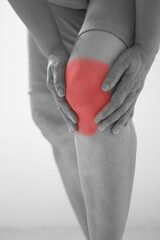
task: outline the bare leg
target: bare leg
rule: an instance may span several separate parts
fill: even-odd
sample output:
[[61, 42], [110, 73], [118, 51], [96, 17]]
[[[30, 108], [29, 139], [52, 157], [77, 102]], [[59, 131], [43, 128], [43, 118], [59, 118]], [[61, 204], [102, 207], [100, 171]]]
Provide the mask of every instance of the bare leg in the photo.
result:
[[29, 34], [29, 40], [28, 44], [29, 50], [29, 70], [30, 83], [34, 88], [30, 93], [30, 98], [32, 114], [34, 121], [45, 137], [51, 143], [55, 159], [57, 165], [67, 193], [78, 220], [86, 238], [89, 240], [89, 236], [87, 224], [86, 214], [86, 210], [83, 196], [80, 184], [79, 174], [78, 172], [77, 159], [73, 134], [69, 133], [67, 125], [57, 108], [54, 98], [45, 85], [47, 62], [39, 50], [36, 44]]
[[48, 139], [52, 146], [54, 157], [60, 173], [65, 188], [74, 211], [82, 229], [84, 234], [88, 240], [90, 239], [89, 236], [86, 215], [86, 209], [82, 192], [80, 183], [75, 146], [74, 138], [72, 134], [68, 132], [68, 128], [59, 111], [56, 107], [53, 97], [50, 93], [45, 92], [45, 93], [41, 92], [37, 93], [33, 91], [30, 95], [31, 105], [33, 118], [36, 124], [40, 129], [45, 137]]
[[75, 147], [75, 143], [73, 137], [69, 136], [67, 141], [64, 141], [61, 146], [62, 147], [53, 147], [54, 154], [59, 171], [66, 191], [73, 208], [73, 209], [80, 224], [82, 230], [85, 236], [88, 240], [90, 239], [88, 230], [88, 226], [86, 213], [86, 209], [82, 192], [79, 176], [78, 168], [77, 163], [77, 159]]
[[[91, 240], [121, 240], [123, 235], [128, 214], [134, 176], [136, 152], [136, 136], [133, 124], [132, 122], [129, 126], [123, 128], [118, 135], [112, 135], [110, 127], [102, 132], [97, 131], [94, 135], [88, 136], [84, 136], [75, 132], [76, 151], [77, 149], [79, 173], [87, 211], [87, 216], [90, 235]], [[120, 39], [109, 33], [101, 31], [97, 31], [93, 30], [82, 34], [75, 45], [72, 53], [70, 59], [79, 58], [91, 58], [103, 61], [107, 63], [111, 66], [121, 52], [126, 48]]]

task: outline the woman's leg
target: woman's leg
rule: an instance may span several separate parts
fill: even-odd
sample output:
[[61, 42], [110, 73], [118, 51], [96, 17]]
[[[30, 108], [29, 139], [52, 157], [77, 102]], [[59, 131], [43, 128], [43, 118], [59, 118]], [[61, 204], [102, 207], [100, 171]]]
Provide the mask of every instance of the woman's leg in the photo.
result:
[[[135, 167], [136, 149], [136, 136], [133, 124], [133, 121], [129, 126], [123, 127], [118, 135], [113, 135], [110, 126], [102, 132], [96, 131], [93, 135], [85, 136], [77, 132], [75, 134], [75, 138], [78, 161], [79, 173], [87, 211], [87, 216], [90, 235], [91, 240], [121, 240], [124, 231], [129, 209]], [[72, 53], [70, 59], [71, 60], [82, 58], [87, 59], [94, 59], [99, 60], [105, 63], [110, 67], [122, 51], [124, 51], [126, 48], [122, 41], [112, 34], [102, 31], [93, 30], [93, 31], [86, 32], [81, 35], [75, 45]], [[88, 75], [89, 68], [85, 68], [79, 64], [78, 68], [74, 72], [75, 76], [82, 72], [86, 72]], [[94, 73], [96, 75], [96, 68]], [[70, 93], [72, 95], [72, 89]]]
[[[59, 170], [62, 180], [70, 201], [74, 210], [78, 220], [86, 238], [89, 240], [88, 226], [86, 216], [86, 210], [85, 205], [80, 183], [74, 139], [73, 135], [69, 133], [68, 128], [57, 107], [55, 103], [54, 99], [52, 95], [46, 86], [46, 77], [47, 61], [41, 53], [38, 48], [36, 44], [29, 34], [28, 48], [29, 52], [29, 66], [30, 86], [30, 90], [29, 95], [31, 104], [32, 114], [34, 121], [44, 136], [48, 139], [52, 146], [53, 151], [55, 160]], [[60, 31], [64, 42], [69, 52], [72, 50], [74, 42], [82, 23], [85, 14], [85, 10], [75, 10], [67, 8], [59, 7], [55, 5], [50, 5], [53, 11]], [[70, 16], [69, 19], [66, 17]]]

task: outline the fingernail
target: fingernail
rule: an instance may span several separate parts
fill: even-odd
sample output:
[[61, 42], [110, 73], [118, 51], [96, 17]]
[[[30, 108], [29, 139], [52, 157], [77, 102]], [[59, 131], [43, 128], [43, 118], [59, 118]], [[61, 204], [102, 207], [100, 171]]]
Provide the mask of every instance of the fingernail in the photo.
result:
[[106, 84], [102, 85], [102, 90], [105, 91], [109, 90], [109, 86], [106, 82]]
[[95, 122], [98, 123], [100, 120], [100, 116], [98, 116], [95, 118]]
[[107, 127], [104, 126], [100, 126], [99, 129], [101, 131], [102, 131]]
[[118, 128], [114, 128], [116, 129], [113, 129], [113, 133], [116, 134], [118, 134], [120, 130]]
[[74, 127], [72, 126], [68, 127], [70, 128], [71, 132], [72, 133], [76, 132], [75, 131]]
[[58, 90], [58, 94], [61, 96], [64, 96], [64, 89], [63, 88], [59, 88]]
[[71, 125], [71, 129], [73, 133], [76, 132], [77, 128], [77, 127], [76, 123], [75, 125]]
[[76, 125], [77, 121], [77, 118], [72, 116], [72, 120], [74, 124], [75, 123]]

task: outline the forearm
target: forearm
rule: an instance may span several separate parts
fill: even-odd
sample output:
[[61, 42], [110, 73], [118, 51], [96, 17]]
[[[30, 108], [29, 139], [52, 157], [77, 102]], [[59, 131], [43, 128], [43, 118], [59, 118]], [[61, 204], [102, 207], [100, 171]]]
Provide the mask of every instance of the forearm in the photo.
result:
[[156, 55], [159, 49], [160, 37], [160, 0], [135, 0], [136, 4], [136, 16], [135, 43], [141, 45], [145, 49], [151, 53], [151, 54]]
[[11, 5], [17, 14], [24, 23], [28, 29], [39, 46], [43, 54], [48, 58], [51, 53], [57, 48], [61, 46], [63, 47], [63, 44], [53, 15], [51, 11], [48, 3], [47, 0], [8, 0]]

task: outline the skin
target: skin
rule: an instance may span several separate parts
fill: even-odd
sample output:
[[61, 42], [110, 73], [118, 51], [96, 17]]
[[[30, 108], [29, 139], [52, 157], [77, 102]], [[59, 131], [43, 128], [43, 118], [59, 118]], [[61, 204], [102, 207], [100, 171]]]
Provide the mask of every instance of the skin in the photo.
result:
[[[86, 208], [82, 191], [79, 177], [79, 173], [77, 161], [77, 155], [75, 147], [75, 143], [73, 135], [69, 131], [66, 123], [57, 107], [55, 100], [51, 92], [46, 88], [42, 91], [32, 90], [30, 93], [30, 100], [32, 115], [34, 122], [39, 129], [43, 135], [51, 144], [52, 150], [53, 148], [54, 159], [59, 171], [62, 180], [67, 194], [75, 214], [86, 239], [89, 239], [88, 225], [86, 215]], [[46, 60], [39, 50], [39, 49], [34, 40], [29, 36], [29, 44], [28, 48], [29, 52], [29, 61], [31, 64], [29, 65], [30, 71], [29, 70], [30, 82], [36, 80], [45, 81], [46, 75], [47, 62]], [[60, 214], [64, 215], [63, 214], [60, 208]]]
[[[61, 109], [61, 112], [65, 119], [70, 123], [75, 123], [76, 116], [74, 112], [70, 108], [66, 102], [64, 97], [65, 89], [64, 78], [63, 74], [65, 69], [65, 67], [69, 57], [69, 54], [63, 43], [57, 26], [50, 7], [46, 0], [7, 0], [11, 5], [17, 14], [26, 26], [29, 31], [39, 47], [42, 53], [48, 61], [47, 74], [47, 78], [46, 83], [48, 87], [52, 93], [56, 101], [58, 109]], [[40, 20], [43, 18], [43, 21]], [[38, 23], [41, 22], [41, 24]]]
[[[17, 13], [29, 29], [40, 48], [43, 53], [48, 60], [48, 65], [47, 78], [49, 83], [49, 87], [54, 95], [57, 104], [59, 109], [64, 117], [65, 121], [70, 125], [72, 130], [75, 131], [75, 119], [74, 120], [71, 118], [76, 118], [75, 114], [70, 110], [72, 109], [66, 107], [64, 96], [63, 92], [65, 88], [64, 83], [64, 79], [62, 76], [64, 71], [65, 65], [62, 59], [62, 52], [67, 55], [66, 49], [64, 47], [58, 33], [53, 16], [49, 12], [48, 7], [46, 1], [23, 1], [13, 0], [9, 1]], [[144, 65], [149, 65], [148, 70], [153, 61], [158, 48], [159, 42], [159, 16], [160, 12], [159, 5], [159, 1], [150, 1], [146, 0], [144, 1], [136, 1], [137, 12], [136, 19], [136, 32], [135, 45], [136, 47], [131, 50], [131, 55], [134, 60], [134, 55], [139, 56], [139, 69]], [[79, 155], [81, 160], [82, 160], [82, 151], [79, 146], [90, 146], [88, 154], [83, 157], [87, 164], [93, 163], [88, 161], [93, 154], [93, 143], [94, 142], [78, 138], [80, 136], [77, 136], [77, 151], [79, 148]], [[83, 183], [87, 183], [91, 181], [92, 183], [96, 183], [96, 179], [90, 178], [86, 181], [82, 177], [86, 175], [85, 168], [85, 161], [81, 161], [80, 162], [82, 184], [83, 186], [83, 193], [85, 197], [85, 201], [92, 200], [92, 195], [87, 194], [87, 189]], [[94, 226], [91, 220], [89, 220], [89, 225], [91, 229], [91, 235], [92, 239], [97, 237], [94, 233]], [[131, 170], [131, 179], [129, 189], [131, 189], [133, 173], [134, 165], [134, 160], [135, 156], [132, 156], [133, 158]], [[128, 61], [130, 56], [124, 52], [119, 56]], [[45, 20], [41, 26], [37, 24], [41, 18], [42, 12], [44, 17], [46, 16]], [[111, 140], [111, 120], [110, 125], [104, 132], [108, 132]], [[133, 70], [136, 62], [132, 60], [130, 67], [127, 71], [133, 66]], [[127, 110], [126, 114], [129, 115], [128, 120], [133, 113], [133, 112]], [[122, 132], [117, 135], [121, 138], [120, 140], [122, 140], [124, 136]], [[120, 68], [123, 61], [119, 61], [116, 65]], [[141, 11], [138, 11], [138, 9], [144, 9], [145, 14], [141, 14]], [[58, 92], [58, 86], [61, 86], [63, 90]], [[141, 71], [138, 72], [137, 77], [141, 76]], [[57, 84], [55, 87], [56, 95], [53, 89], [56, 82]], [[116, 233], [120, 236], [123, 231], [123, 225], [121, 233]], [[57, 77], [57, 81], [54, 81], [55, 74]], [[147, 55], [152, 60], [148, 61]], [[39, 11], [31, 11], [36, 8]], [[125, 121], [123, 119], [121, 125], [123, 125]], [[110, 185], [109, 179], [105, 179]], [[123, 222], [124, 224], [125, 220], [126, 216], [124, 216]], [[133, 131], [133, 125], [129, 124], [129, 128], [132, 126]], [[97, 159], [94, 159], [95, 165]], [[87, 214], [92, 212], [88, 210]], [[117, 169], [120, 167], [116, 164]], [[56, 58], [52, 58], [52, 56], [56, 56]], [[84, 141], [88, 141], [86, 145]], [[85, 216], [81, 218], [85, 220]], [[152, 18], [148, 17], [152, 15]], [[138, 51], [139, 55], [136, 55]], [[92, 174], [88, 175], [92, 177]], [[127, 174], [128, 171], [124, 172]], [[124, 81], [125, 85], [127, 83]], [[120, 116], [119, 120], [122, 118]], [[122, 126], [122, 131], [124, 129]], [[102, 138], [102, 140], [107, 140]], [[93, 168], [93, 173], [95, 170]], [[105, 176], [102, 174], [103, 178]], [[147, 26], [147, 29], [144, 27]], [[134, 138], [134, 135], [131, 137]], [[135, 149], [132, 151], [135, 152]], [[96, 191], [95, 196], [95, 197], [97, 193]], [[34, 6], [32, 5], [34, 2]], [[72, 117], [68, 117], [71, 115]]]
[[[77, 117], [75, 113], [72, 110], [66, 101], [65, 97], [64, 96], [64, 80], [65, 68], [69, 58], [69, 55], [66, 49], [62, 48], [64, 49], [59, 49], [55, 52], [53, 56], [50, 56], [49, 61], [47, 68], [47, 78], [46, 83], [47, 81], [47, 86], [53, 95], [55, 99], [56, 104], [67, 124], [70, 130], [71, 127], [72, 131], [74, 131], [76, 130], [76, 126], [75, 125], [77, 122]], [[59, 95], [58, 96], [57, 89], [61, 89], [59, 93], [61, 94]]]
[[[113, 90], [116, 84], [117, 88], [111, 100], [110, 104], [106, 105], [101, 112], [99, 112], [95, 118], [95, 122], [98, 124], [100, 132], [112, 125], [112, 134], [118, 134], [121, 128], [126, 125], [130, 122], [134, 114], [134, 110], [135, 104], [140, 93], [144, 87], [145, 79], [153, 63], [159, 48], [160, 36], [160, 23], [159, 19], [160, 11], [160, 2], [156, 0], [152, 1], [148, 0], [136, 0], [136, 19], [135, 40], [134, 44], [128, 49], [118, 56], [112, 68], [102, 84], [102, 91], [108, 91]], [[65, 120], [72, 131], [74, 132], [76, 129], [75, 121], [73, 119], [75, 120], [75, 116], [73, 112], [68, 108], [68, 112], [65, 111], [65, 116], [63, 113], [63, 108], [60, 108]], [[92, 11], [89, 9], [88, 11], [91, 16], [87, 17], [92, 17]], [[92, 0], [93, 4], [97, 4], [96, 0]], [[72, 118], [70, 117], [72, 114]]]
[[[131, 119], [134, 112], [134, 108], [137, 98], [143, 87], [145, 78], [154, 60], [159, 48], [160, 36], [160, 23], [159, 19], [160, 11], [160, 4], [159, 0], [135, 0], [136, 11], [135, 42], [133, 46], [120, 55], [115, 64], [113, 65], [109, 75], [104, 81], [102, 88], [103, 90], [107, 91], [115, 86], [119, 81], [119, 86], [110, 104], [99, 113], [95, 119], [95, 120], [99, 125], [100, 130], [104, 129], [113, 123], [114, 123], [112, 131], [117, 134], [122, 126], [126, 125]], [[76, 116], [70, 107], [66, 105], [66, 102], [64, 97], [65, 91], [64, 75], [65, 63], [61, 64], [59, 57], [63, 53], [66, 57], [67, 51], [62, 42], [54, 19], [48, 6], [47, 1], [43, 0], [31, 0], [27, 1], [23, 0], [9, 0], [9, 2], [32, 34], [41, 50], [48, 60], [47, 85], [53, 94], [58, 107], [67, 123], [72, 131], [76, 131], [75, 123], [77, 123]], [[104, 4], [103, 0], [97, 2], [97, 0], [91, 0], [89, 11], [92, 7], [93, 4]], [[45, 18], [41, 26], [37, 23], [41, 20], [42, 14]], [[119, 80], [124, 72], [123, 79]], [[121, 99], [119, 101], [119, 95], [122, 95]], [[136, 98], [132, 97], [135, 93]], [[91, 13], [89, 17], [93, 18]], [[135, 72], [138, 66], [139, 70]], [[54, 76], [56, 73], [56, 81]], [[121, 75], [118, 74], [120, 70]], [[126, 83], [128, 87], [126, 89]], [[107, 80], [108, 86], [106, 83]]]
[[96, 116], [95, 121], [98, 123], [100, 131], [102, 131], [109, 126], [114, 123], [114, 124], [112, 129], [113, 133], [118, 133], [120, 129], [130, 121], [133, 114], [134, 108], [137, 98], [141, 91], [144, 85], [144, 81], [147, 74], [150, 68], [152, 63], [151, 58], [147, 55], [144, 52], [140, 47], [135, 44], [135, 45], [124, 52], [119, 57], [114, 65], [111, 69], [107, 77], [103, 82], [102, 89], [105, 91], [111, 90], [116, 84], [117, 86], [116, 90], [113, 95], [109, 104], [103, 108], [103, 110]]
[[[34, 39], [34, 50], [39, 51], [39, 56], [47, 70], [48, 75], [46, 75], [46, 79], [51, 78], [53, 81], [53, 74], [56, 74], [58, 79], [57, 84], [54, 89], [55, 91], [55, 96], [52, 90], [55, 82], [51, 81], [51, 85], [47, 82], [52, 94], [31, 94], [30, 100], [33, 119], [35, 123], [39, 128], [44, 136], [48, 139], [52, 146], [54, 157], [64, 184], [68, 196], [86, 239], [89, 239], [88, 225], [86, 215], [86, 208], [80, 182], [75, 145], [73, 135], [69, 133], [66, 123], [61, 116], [64, 115], [68, 122], [69, 118], [65, 113], [65, 108], [67, 108], [65, 99], [60, 97], [63, 95], [57, 90], [63, 86], [64, 86], [64, 80], [62, 72], [65, 70], [65, 66], [69, 56], [68, 51], [62, 43], [53, 15], [46, 0], [27, 0], [29, 1], [21, 0], [13, 0], [9, 1], [11, 5], [28, 29]], [[52, 104], [53, 110], [52, 112], [48, 110], [47, 106]], [[73, 117], [77, 118], [74, 113], [72, 113]], [[46, 64], [46, 58], [48, 61], [48, 67]], [[63, 110], [59, 111], [60, 105]], [[68, 110], [71, 111], [68, 107], [67, 113], [68, 115]], [[43, 22], [41, 20], [43, 14]], [[40, 68], [40, 66], [36, 66], [36, 68]], [[57, 107], [57, 102], [59, 103], [58, 108]], [[54, 122], [50, 120], [54, 118]], [[40, 54], [39, 48], [41, 52]]]
[[[75, 131], [75, 139], [78, 163], [81, 185], [86, 207], [89, 231], [91, 240], [121, 240], [123, 235], [124, 230], [127, 219], [130, 203], [135, 168], [136, 148], [136, 136], [133, 124], [133, 122], [126, 127], [123, 127], [120, 134], [116, 136], [112, 134], [110, 126], [103, 132], [98, 131], [94, 134], [89, 136], [85, 136]], [[106, 32], [93, 30], [82, 34], [75, 45], [70, 57], [69, 62], [79, 58], [87, 58], [99, 60], [107, 63], [111, 67], [117, 58], [126, 48], [122, 41], [113, 35]], [[81, 71], [85, 71], [82, 64]], [[105, 45], [105, 51], [103, 50]]]
[[101, 90], [101, 85], [104, 78], [109, 70], [109, 66], [104, 62], [97, 60], [89, 58], [76, 58], [68, 61], [65, 73], [66, 90], [66, 94], [65, 94], [67, 101], [70, 105], [72, 109], [76, 112], [78, 118], [77, 131], [85, 136], [94, 134], [97, 130], [97, 125], [94, 120], [95, 115], [110, 101], [111, 96], [111, 92], [105, 92]]
[[113, 127], [112, 129], [113, 133], [118, 133], [121, 128], [130, 121], [133, 115], [135, 104], [139, 95], [143, 88], [145, 81], [145, 79], [151, 67], [157, 53], [159, 49], [160, 37], [160, 21], [159, 17], [160, 13], [160, 0], [154, 0], [152, 1], [148, 0], [135, 0], [136, 10], [136, 19], [135, 38], [135, 42], [133, 46], [121, 54], [116, 61], [107, 77], [104, 81], [102, 85], [102, 90], [107, 91], [111, 89], [117, 84], [117, 89], [115, 93], [112, 98], [111, 102], [96, 116], [95, 120], [99, 125], [100, 130], [103, 130], [109, 126], [114, 123]]

